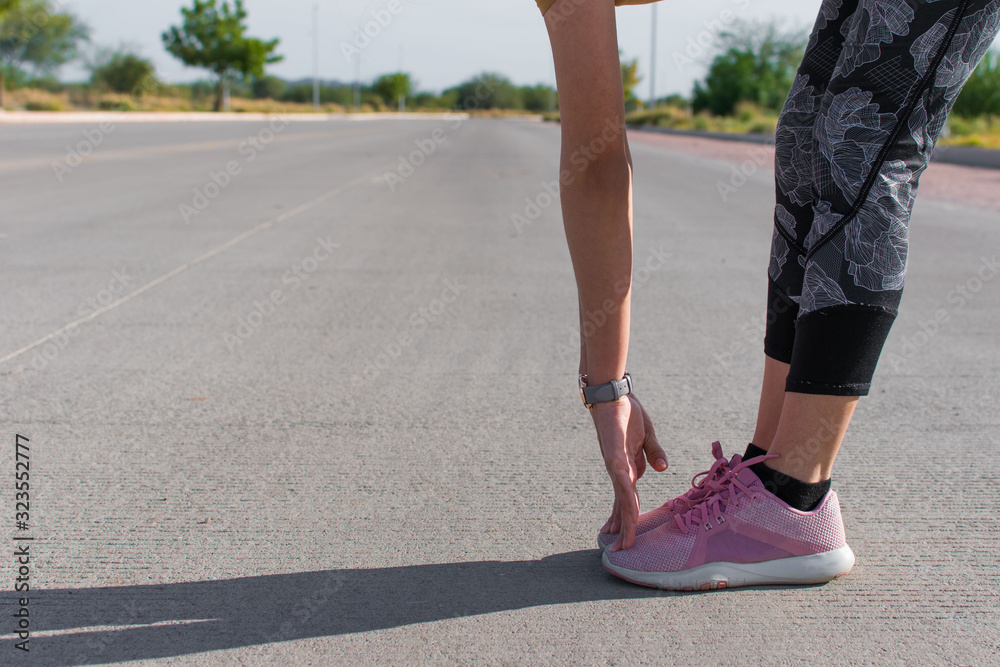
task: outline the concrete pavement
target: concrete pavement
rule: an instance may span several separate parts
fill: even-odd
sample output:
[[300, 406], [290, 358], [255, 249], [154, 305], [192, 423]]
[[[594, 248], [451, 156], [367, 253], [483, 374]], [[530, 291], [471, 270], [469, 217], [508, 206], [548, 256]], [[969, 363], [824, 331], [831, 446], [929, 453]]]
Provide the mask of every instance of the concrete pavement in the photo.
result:
[[[594, 543], [612, 498], [591, 425], [575, 391], [575, 290], [557, 204], [546, 187], [557, 174], [559, 127], [535, 122], [441, 118], [408, 121], [172, 124], [118, 126], [66, 173], [57, 168], [94, 126], [0, 126], [0, 284], [1, 432], [9, 445], [4, 476], [13, 475], [16, 434], [31, 441], [31, 528], [7, 536], [33, 535], [30, 656], [14, 649], [14, 568], [4, 568], [2, 664], [262, 664], [405, 663], [428, 664], [989, 664], [1000, 659], [998, 420], [1000, 282], [982, 268], [1000, 251], [1000, 212], [926, 199], [915, 205], [908, 288], [870, 397], [863, 399], [834, 472], [857, 568], [829, 586], [672, 594], [633, 586], [603, 573]], [[771, 174], [763, 165], [722, 199], [718, 183], [732, 183], [734, 162], [652, 144], [634, 135], [636, 270], [630, 369], [670, 457], [671, 469], [641, 482], [644, 508], [674, 496], [709, 465], [712, 439], [741, 452], [751, 434], [761, 367], [761, 318], [773, 202]], [[13, 488], [6, 486], [8, 522], [14, 521]], [[932, 331], [929, 322], [943, 309], [949, 319]]]

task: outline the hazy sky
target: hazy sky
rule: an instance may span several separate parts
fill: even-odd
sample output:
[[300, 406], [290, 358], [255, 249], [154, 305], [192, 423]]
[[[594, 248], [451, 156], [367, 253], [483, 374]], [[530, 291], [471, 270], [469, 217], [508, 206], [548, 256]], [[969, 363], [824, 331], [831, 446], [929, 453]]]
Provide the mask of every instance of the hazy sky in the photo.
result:
[[[343, 52], [343, 46], [352, 44], [356, 29], [373, 20], [371, 16], [396, 1], [398, 11], [360, 53], [362, 81], [400, 68], [411, 73], [420, 90], [440, 91], [485, 70], [502, 73], [519, 85], [554, 82], [551, 53], [543, 21], [533, 0], [245, 0], [251, 35], [267, 39], [279, 37], [283, 62], [268, 67], [268, 72], [289, 79], [311, 77], [313, 69], [313, 8], [319, 5], [320, 77], [327, 79], [353, 80], [356, 65]], [[789, 27], [810, 28], [820, 0], [712, 0], [693, 4], [679, 0], [658, 1], [657, 96], [675, 92], [689, 94], [693, 81], [704, 75], [707, 57], [696, 57], [693, 63], [678, 63], [676, 56], [684, 57], [692, 39], [707, 43], [715, 25], [728, 16], [750, 19], [782, 18]], [[169, 26], [180, 23], [180, 7], [192, 5], [191, 0], [62, 0], [58, 3], [91, 25], [93, 45], [132, 44], [155, 63], [159, 76], [170, 83], [205, 77], [205, 71], [186, 68], [163, 50], [160, 34]], [[638, 92], [644, 98], [649, 92], [651, 5], [623, 6], [617, 9], [619, 42], [627, 58], [638, 58], [641, 81]], [[78, 64], [64, 69], [61, 75], [74, 81], [87, 75]]]

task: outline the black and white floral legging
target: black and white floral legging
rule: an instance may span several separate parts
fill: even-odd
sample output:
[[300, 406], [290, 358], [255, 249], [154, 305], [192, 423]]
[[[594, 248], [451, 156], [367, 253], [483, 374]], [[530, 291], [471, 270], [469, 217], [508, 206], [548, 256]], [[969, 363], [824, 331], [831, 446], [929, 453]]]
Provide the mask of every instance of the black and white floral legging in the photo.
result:
[[867, 395], [879, 356], [899, 305], [905, 277], [909, 221], [920, 173], [925, 169], [948, 114], [964, 83], [988, 50], [1000, 27], [1000, 0], [823, 0], [818, 18], [777, 127], [775, 176], [777, 198], [769, 275], [768, 314], [765, 354], [791, 365], [785, 390], [802, 393], [851, 396]]

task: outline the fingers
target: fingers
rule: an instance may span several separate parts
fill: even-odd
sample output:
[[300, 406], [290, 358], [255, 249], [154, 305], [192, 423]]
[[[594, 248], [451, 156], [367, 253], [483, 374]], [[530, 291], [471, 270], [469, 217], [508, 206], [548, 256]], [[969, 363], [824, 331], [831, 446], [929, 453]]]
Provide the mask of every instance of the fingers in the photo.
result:
[[602, 533], [609, 534], [618, 532], [618, 526], [620, 526], [620, 512], [617, 498], [614, 503], [611, 515], [600, 531]]
[[639, 499], [635, 483], [645, 470], [648, 460], [658, 471], [667, 467], [666, 457], [656, 438], [651, 422], [638, 400], [631, 396], [627, 401], [599, 404], [592, 412], [597, 430], [599, 444], [614, 491], [615, 500], [612, 515], [601, 530], [605, 533], [619, 533], [618, 540], [609, 548], [613, 551], [631, 547], [634, 543], [639, 514]]
[[620, 519], [619, 537], [610, 549], [616, 551], [625, 548], [630, 548], [634, 542], [639, 512], [639, 499], [635, 484], [636, 479], [634, 464], [627, 456], [624, 461], [625, 465], [621, 465], [622, 461], [616, 461], [612, 471], [612, 478]]
[[668, 462], [664, 451], [652, 430], [647, 429], [645, 440], [643, 442], [643, 449], [647, 459], [652, 467], [659, 472], [666, 470], [668, 466]]
[[619, 536], [615, 543], [608, 549], [613, 552], [618, 550], [631, 548], [635, 542], [638, 514], [638, 499], [637, 494], [632, 494], [633, 501], [623, 503], [623, 508], [620, 513], [621, 521], [621, 528], [618, 530]]
[[644, 437], [642, 446], [646, 459], [653, 468], [659, 472], [666, 470], [668, 466], [667, 458], [664, 450], [659, 444], [651, 418], [637, 398], [631, 397], [639, 409], [642, 419]]

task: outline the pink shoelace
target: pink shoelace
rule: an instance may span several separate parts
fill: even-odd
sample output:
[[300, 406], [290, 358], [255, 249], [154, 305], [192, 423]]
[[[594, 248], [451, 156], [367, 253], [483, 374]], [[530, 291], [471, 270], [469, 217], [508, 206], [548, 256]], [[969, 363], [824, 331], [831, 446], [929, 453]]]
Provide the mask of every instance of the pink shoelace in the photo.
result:
[[707, 484], [718, 479], [722, 479], [728, 472], [731, 465], [738, 464], [741, 459], [739, 454], [735, 455], [731, 461], [726, 459], [720, 442], [716, 441], [712, 443], [712, 452], [716, 459], [712, 466], [707, 470], [698, 473], [691, 479], [691, 489], [671, 502], [682, 502], [690, 508], [695, 506], [703, 497], [714, 491]]
[[738, 475], [744, 469], [768, 459], [777, 458], [778, 454], [769, 454], [738, 462], [736, 466], [729, 467], [720, 479], [707, 478], [703, 480], [701, 489], [703, 493], [700, 501], [693, 505], [691, 509], [674, 517], [675, 524], [685, 535], [694, 524], [703, 524], [706, 531], [713, 528], [712, 519], [714, 518], [717, 525], [725, 522], [724, 511], [730, 507], [737, 508], [742, 495], [748, 496], [752, 499], [756, 497], [752, 490], [739, 480]]

